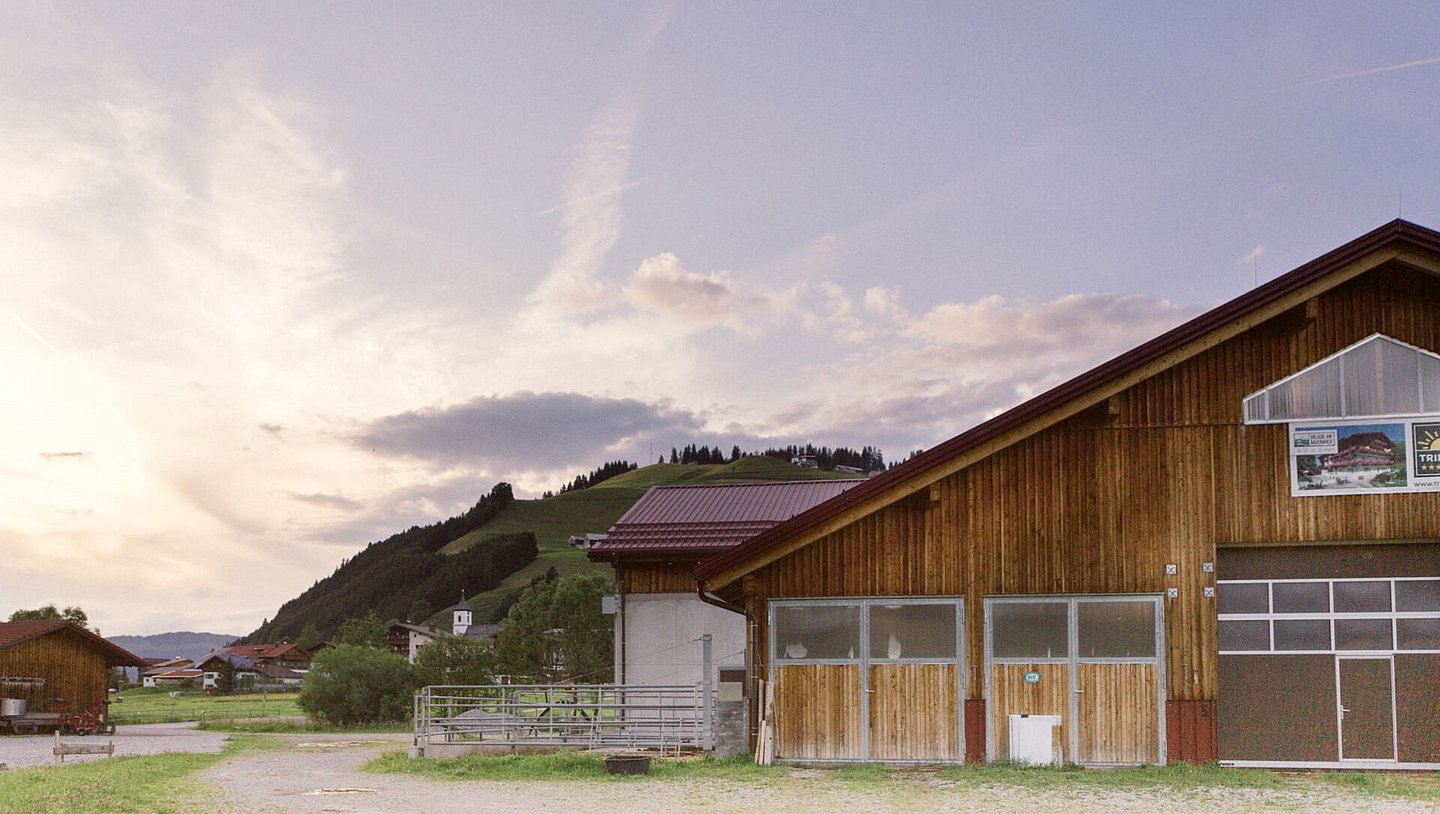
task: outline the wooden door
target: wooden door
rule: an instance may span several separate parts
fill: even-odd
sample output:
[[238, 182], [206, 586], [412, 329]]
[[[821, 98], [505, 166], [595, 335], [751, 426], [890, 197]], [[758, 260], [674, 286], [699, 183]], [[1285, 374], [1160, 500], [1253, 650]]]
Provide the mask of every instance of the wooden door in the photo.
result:
[[1395, 761], [1396, 755], [1392, 677], [1392, 661], [1388, 658], [1342, 658], [1337, 659], [1337, 674], [1340, 710], [1340, 756], [1342, 760], [1366, 760]]
[[1082, 663], [1077, 664], [1075, 683], [1077, 725], [1076, 762], [1087, 764], [1151, 764], [1159, 762], [1158, 667], [1153, 663]]
[[[998, 663], [991, 666], [989, 707], [993, 737], [991, 760], [1009, 760], [1009, 716], [1013, 714], [1048, 715], [1059, 715], [1062, 722], [1056, 733], [1056, 746], [1061, 762], [1072, 760], [1066, 752], [1071, 730], [1069, 709], [1071, 680], [1069, 663]], [[1024, 679], [1030, 672], [1040, 677], [1033, 683]]]
[[868, 671], [869, 721], [869, 759], [884, 761], [918, 760], [959, 761], [963, 759], [960, 740], [960, 708], [957, 666], [952, 664], [872, 664]]
[[776, 757], [803, 760], [853, 760], [862, 758], [862, 738], [860, 712], [861, 674], [859, 664], [789, 664], [778, 667], [775, 689], [775, 708]]

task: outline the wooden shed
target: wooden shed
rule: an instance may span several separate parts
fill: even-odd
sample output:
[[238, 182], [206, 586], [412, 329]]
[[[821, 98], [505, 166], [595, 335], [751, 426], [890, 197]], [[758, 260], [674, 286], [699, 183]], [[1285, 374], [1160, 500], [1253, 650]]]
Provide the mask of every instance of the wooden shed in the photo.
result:
[[757, 632], [746, 660], [753, 680], [771, 684], [776, 757], [783, 760], [938, 761], [1025, 759], [1103, 765], [1204, 761], [1271, 766], [1440, 768], [1440, 300], [1440, 233], [1396, 220], [1077, 377], [698, 566], [701, 587], [749, 616]]
[[112, 667], [141, 666], [142, 659], [76, 623], [65, 621], [0, 622], [0, 697], [23, 700], [28, 714], [40, 714], [92, 712], [103, 716], [108, 703], [109, 673]]

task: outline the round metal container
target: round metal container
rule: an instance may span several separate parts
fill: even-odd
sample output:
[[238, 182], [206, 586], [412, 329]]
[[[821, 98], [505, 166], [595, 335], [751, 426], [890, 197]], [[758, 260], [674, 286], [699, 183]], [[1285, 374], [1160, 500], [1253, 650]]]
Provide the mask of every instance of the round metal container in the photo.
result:
[[17, 717], [25, 715], [26, 711], [27, 703], [25, 699], [8, 698], [0, 698], [0, 717]]

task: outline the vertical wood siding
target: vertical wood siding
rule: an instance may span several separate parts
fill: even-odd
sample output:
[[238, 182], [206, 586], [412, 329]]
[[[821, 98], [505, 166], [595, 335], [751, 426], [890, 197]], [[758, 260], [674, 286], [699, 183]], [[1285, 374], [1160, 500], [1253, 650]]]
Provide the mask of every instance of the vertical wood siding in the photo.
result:
[[625, 593], [694, 593], [698, 587], [691, 573], [697, 563], [693, 561], [684, 562], [630, 561], [621, 560], [614, 564], [617, 580], [623, 580]]
[[1159, 759], [1159, 709], [1156, 702], [1158, 678], [1155, 664], [1125, 664], [1079, 663], [1077, 685], [1083, 692], [1077, 693], [1077, 709], [1078, 761], [1087, 764], [1128, 764], [1157, 763]]
[[779, 669], [775, 687], [776, 733], [776, 756], [788, 759], [861, 759], [860, 670], [859, 665], [802, 664], [784, 666]]
[[869, 666], [869, 757], [873, 760], [926, 760], [959, 761], [963, 759], [959, 735], [960, 715], [956, 667], [952, 664], [878, 664]]
[[[1308, 541], [1440, 539], [1440, 493], [1291, 498], [1286, 426], [1244, 426], [1242, 398], [1376, 332], [1434, 351], [1440, 351], [1440, 279], [1393, 262], [1317, 297], [1314, 320], [1292, 311], [1155, 375], [1104, 403], [1022, 441], [760, 569], [744, 581], [747, 603], [763, 622], [765, 599], [789, 597], [958, 594], [967, 597], [966, 632], [969, 695], [982, 697], [983, 636], [982, 599], [985, 595], [1180, 591], [1165, 603], [1168, 699], [1212, 702], [1217, 696], [1215, 604], [1201, 592], [1215, 581], [1200, 565], [1216, 561], [1216, 546]], [[1177, 564], [1178, 574], [1166, 576], [1165, 564]]]
[[102, 711], [96, 700], [105, 700], [108, 692], [108, 664], [100, 652], [80, 641], [78, 636], [66, 635], [63, 630], [24, 641], [0, 651], [0, 677], [34, 677], [46, 679], [43, 687], [26, 687], [0, 686], [0, 696], [27, 700], [28, 712]]

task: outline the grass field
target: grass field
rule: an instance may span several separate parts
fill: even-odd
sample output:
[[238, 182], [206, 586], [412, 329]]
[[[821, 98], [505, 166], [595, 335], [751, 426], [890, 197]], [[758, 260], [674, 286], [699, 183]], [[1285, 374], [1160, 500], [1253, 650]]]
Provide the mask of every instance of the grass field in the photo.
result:
[[229, 719], [245, 717], [300, 716], [306, 714], [297, 706], [298, 692], [278, 693], [246, 693], [206, 697], [200, 689], [182, 691], [181, 697], [172, 699], [169, 694], [173, 688], [133, 688], [117, 695], [125, 700], [117, 702], [113, 697], [110, 712], [112, 720], [118, 725], [130, 724]]
[[220, 754], [168, 754], [144, 757], [125, 757], [66, 766], [32, 768], [0, 772], [0, 812], [7, 814], [93, 814], [100, 811], [109, 814], [189, 814], [211, 808], [211, 790], [190, 777], [195, 773], [243, 751], [271, 747], [272, 741], [256, 736], [235, 736]]

